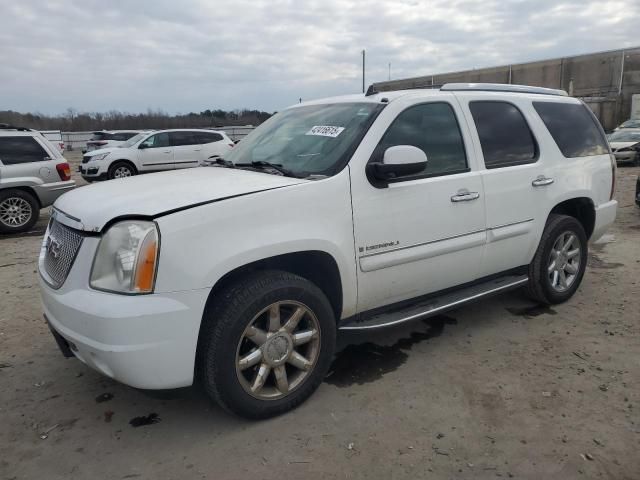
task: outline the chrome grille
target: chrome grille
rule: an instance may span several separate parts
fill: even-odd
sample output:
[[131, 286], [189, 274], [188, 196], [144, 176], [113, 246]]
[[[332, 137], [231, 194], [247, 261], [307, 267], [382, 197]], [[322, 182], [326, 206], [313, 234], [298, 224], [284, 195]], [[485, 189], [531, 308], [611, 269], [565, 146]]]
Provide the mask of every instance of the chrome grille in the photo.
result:
[[69, 272], [72, 266], [83, 239], [83, 235], [79, 232], [70, 228], [52, 219], [44, 244], [44, 269], [49, 278], [49, 282], [53, 288], [60, 288], [66, 279]]

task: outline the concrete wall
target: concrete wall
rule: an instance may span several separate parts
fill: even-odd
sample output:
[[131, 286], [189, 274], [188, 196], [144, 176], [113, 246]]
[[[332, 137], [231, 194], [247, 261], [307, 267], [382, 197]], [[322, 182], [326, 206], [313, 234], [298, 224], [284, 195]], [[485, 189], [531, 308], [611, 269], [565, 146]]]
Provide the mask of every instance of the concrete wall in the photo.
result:
[[380, 91], [403, 89], [438, 87], [446, 83], [461, 82], [518, 84], [562, 89], [577, 97], [582, 98], [594, 111], [606, 130], [611, 130], [623, 121], [629, 118], [631, 109], [631, 96], [640, 92], [640, 47], [533, 62], [426, 76], [375, 83], [373, 87]]

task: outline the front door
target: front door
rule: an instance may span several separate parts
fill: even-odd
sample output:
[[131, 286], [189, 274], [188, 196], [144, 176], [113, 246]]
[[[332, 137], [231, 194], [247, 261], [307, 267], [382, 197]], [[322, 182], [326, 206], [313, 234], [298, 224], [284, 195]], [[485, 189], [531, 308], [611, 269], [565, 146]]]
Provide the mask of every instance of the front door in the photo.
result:
[[484, 202], [481, 176], [476, 168], [471, 141], [460, 127], [459, 119], [463, 118], [457, 104], [451, 96], [445, 101], [427, 101], [417, 104], [415, 99], [411, 101], [401, 99], [389, 105], [383, 115], [397, 115], [377, 144], [369, 161], [380, 161], [386, 149], [396, 145], [411, 145], [423, 150], [427, 156], [427, 167], [421, 174], [393, 180], [386, 188], [377, 188], [370, 183], [358, 162], [351, 165], [352, 193], [356, 258], [358, 265], [358, 308], [360, 312], [427, 294], [475, 280], [478, 275], [486, 238]]
[[174, 153], [169, 141], [169, 135], [166, 131], [152, 135], [142, 142], [138, 151], [138, 157], [141, 171], [157, 171], [170, 170], [174, 168]]

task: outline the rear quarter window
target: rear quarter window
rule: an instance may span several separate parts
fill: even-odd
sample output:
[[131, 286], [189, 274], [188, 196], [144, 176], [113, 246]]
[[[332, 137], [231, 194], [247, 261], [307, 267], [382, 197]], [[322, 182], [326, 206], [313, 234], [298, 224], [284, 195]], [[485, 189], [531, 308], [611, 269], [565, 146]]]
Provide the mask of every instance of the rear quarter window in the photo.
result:
[[534, 108], [541, 118], [564, 157], [570, 158], [599, 155], [609, 153], [608, 145], [603, 133], [595, 118], [585, 105], [581, 104], [553, 102], [533, 102]]

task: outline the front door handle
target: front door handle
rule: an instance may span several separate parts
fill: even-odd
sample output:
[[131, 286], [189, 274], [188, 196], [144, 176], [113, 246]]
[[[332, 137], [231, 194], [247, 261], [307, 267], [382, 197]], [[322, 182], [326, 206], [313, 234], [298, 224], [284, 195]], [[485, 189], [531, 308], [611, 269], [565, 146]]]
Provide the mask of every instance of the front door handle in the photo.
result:
[[532, 181], [532, 186], [537, 187], [542, 186], [546, 186], [554, 183], [554, 179], [546, 177], [542, 175], [536, 178], [536, 179]]
[[168, 154], [172, 153], [172, 151], [163, 151], [162, 153]]
[[470, 192], [464, 189], [457, 192], [457, 194], [452, 196], [451, 199], [452, 202], [457, 202], [472, 201], [478, 199], [481, 195], [477, 192]]

